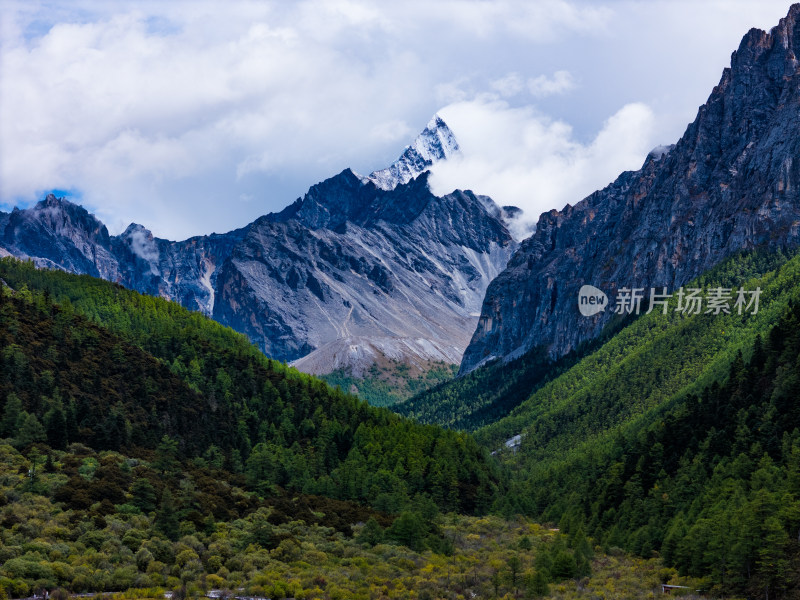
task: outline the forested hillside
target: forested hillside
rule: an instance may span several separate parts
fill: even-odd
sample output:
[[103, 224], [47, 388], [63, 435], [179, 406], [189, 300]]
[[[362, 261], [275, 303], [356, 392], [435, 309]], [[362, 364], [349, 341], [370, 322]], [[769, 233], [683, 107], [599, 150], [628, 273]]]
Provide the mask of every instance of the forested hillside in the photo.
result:
[[500, 447], [507, 436], [522, 434], [518, 451], [503, 451], [513, 473], [511, 489], [498, 503], [499, 510], [559, 521], [567, 531], [582, 531], [607, 546], [620, 546], [645, 556], [657, 552], [684, 573], [708, 577], [714, 593], [790, 597], [797, 592], [800, 555], [800, 415], [796, 405], [800, 359], [800, 258], [758, 253], [735, 257], [698, 280], [698, 286], [762, 288], [758, 314], [683, 315], [673, 311], [645, 314], [597, 351], [534, 393], [507, 418], [478, 432], [479, 438], [490, 447]]
[[[482, 450], [466, 435], [411, 423], [264, 357], [244, 336], [170, 302], [145, 296], [95, 278], [35, 269], [32, 264], [0, 259], [0, 276], [15, 293], [4, 290], [0, 303], [0, 337], [3, 341], [0, 387], [5, 435], [15, 435], [16, 446], [24, 447], [32, 441], [46, 441], [55, 448], [78, 442], [99, 450], [109, 449], [144, 455], [166, 437], [176, 444], [179, 457], [218, 460], [231, 473], [248, 473], [252, 488], [263, 492], [273, 486], [364, 502], [382, 510], [398, 513], [418, 495], [431, 499], [442, 508], [469, 513], [485, 511], [493, 500], [496, 480]], [[41, 440], [42, 428], [49, 437]]]
[[[30, 448], [23, 453], [0, 443], [0, 596], [26, 597], [36, 590], [50, 589], [57, 598], [66, 596], [58, 588], [79, 592], [126, 592], [115, 598], [163, 598], [168, 589], [179, 597], [202, 597], [209, 589], [228, 597], [235, 591], [257, 597], [350, 600], [518, 596], [592, 599], [611, 592], [627, 598], [649, 595], [663, 580], [696, 587], [696, 582], [679, 578], [657, 560], [639, 560], [619, 555], [593, 555], [584, 539], [564, 535], [525, 520], [436, 514], [435, 506], [419, 506], [424, 519], [409, 511], [394, 520], [349, 503], [301, 495], [280, 496], [262, 500], [242, 488], [242, 481], [208, 465], [186, 463], [164, 472], [156, 461], [144, 461], [111, 451], [96, 453], [77, 444], [68, 452], [54, 450], [42, 455]], [[198, 511], [207, 510], [209, 515], [196, 522]], [[594, 574], [585, 577], [590, 562]], [[33, 467], [35, 476], [25, 475]]]
[[[503, 401], [525, 393], [511, 414], [471, 435], [405, 420], [267, 358], [240, 335], [196, 313], [91, 277], [42, 270], [12, 259], [0, 259], [0, 439], [2, 541], [0, 587], [24, 594], [39, 582], [87, 591], [155, 585], [234, 586], [273, 569], [255, 590], [270, 590], [281, 563], [310, 578], [273, 594], [287, 594], [321, 585], [295, 563], [306, 556], [332, 567], [328, 541], [335, 538], [358, 553], [386, 542], [441, 555], [461, 552], [466, 565], [480, 549], [465, 538], [449, 537], [439, 511], [517, 515], [558, 524], [570, 542], [524, 559], [507, 554], [490, 569], [461, 574], [463, 588], [542, 594], [551, 582], [588, 573], [594, 544], [615, 553], [618, 546], [647, 558], [656, 555], [713, 594], [790, 597], [797, 593], [800, 558], [800, 416], [795, 400], [800, 392], [800, 256], [758, 252], [733, 258], [697, 280], [697, 287], [761, 288], [759, 312], [688, 315], [669, 309], [617, 322], [606, 338], [555, 364], [533, 354], [508, 365], [495, 365], [456, 381], [474, 399], [482, 385], [487, 395], [465, 407], [462, 422], [475, 424], [503, 410]], [[488, 453], [516, 434], [522, 436], [518, 450], [502, 449], [499, 467]], [[96, 564], [75, 558], [90, 549], [102, 556]], [[664, 568], [655, 581], [677, 581], [675, 573]], [[490, 385], [500, 372], [504, 385], [490, 394]]]
[[420, 393], [406, 401], [392, 406], [393, 411], [424, 423], [435, 424], [458, 430], [474, 431], [506, 416], [537, 389], [573, 366], [577, 361], [600, 347], [634, 319], [635, 315], [626, 315], [613, 319], [601, 335], [594, 339], [583, 343], [575, 350], [556, 360], [550, 359], [541, 347], [536, 347], [520, 358], [507, 362], [497, 360], [462, 376], [444, 382]]
[[503, 441], [525, 431], [523, 447], [543, 459], [570, 450], [593, 436], [605, 436], [609, 430], [662, 404], [681, 392], [699, 389], [724, 375], [737, 352], [752, 343], [758, 333], [762, 333], [775, 323], [791, 300], [800, 296], [800, 256], [790, 259], [783, 253], [756, 252], [740, 255], [727, 261], [693, 282], [689, 286], [705, 289], [719, 287], [730, 288], [761, 289], [758, 312], [730, 310], [730, 314], [691, 314], [676, 310], [677, 298], [673, 296], [665, 315], [662, 306], [648, 314], [642, 314], [596, 351], [581, 359], [575, 366], [538, 389], [506, 417], [482, 429], [475, 435], [488, 447], [499, 447]]

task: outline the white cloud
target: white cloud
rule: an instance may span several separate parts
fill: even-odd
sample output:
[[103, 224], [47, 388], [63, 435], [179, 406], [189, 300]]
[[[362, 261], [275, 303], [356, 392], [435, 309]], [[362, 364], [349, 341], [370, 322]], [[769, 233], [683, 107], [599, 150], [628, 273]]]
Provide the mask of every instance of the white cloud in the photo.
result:
[[150, 239], [145, 231], [140, 229], [136, 229], [131, 231], [128, 237], [129, 246], [132, 252], [147, 262], [154, 262], [158, 261], [160, 255], [154, 240]]
[[601, 129], [589, 143], [576, 140], [571, 127], [566, 123], [549, 119], [528, 108], [512, 108], [504, 101], [477, 100], [453, 104], [439, 112], [453, 129], [462, 149], [462, 158], [435, 165], [431, 185], [435, 193], [446, 193], [455, 188], [468, 189], [489, 195], [500, 205], [516, 205], [525, 211], [522, 227], [530, 229], [542, 212], [574, 203], [614, 180], [620, 172], [639, 168], [649, 150], [655, 145], [653, 137], [654, 114], [646, 105], [639, 103], [628, 104], [606, 120]]
[[490, 82], [490, 87], [502, 97], [509, 97], [514, 96], [520, 93], [526, 88], [522, 77], [517, 72], [512, 72], [503, 77]]
[[417, 4], [425, 18], [452, 23], [462, 30], [479, 38], [486, 38], [495, 35], [510, 35], [532, 40], [538, 43], [548, 42], [558, 39], [566, 32], [595, 32], [605, 29], [612, 14], [612, 9], [603, 6], [583, 5], [579, 3], [560, 0], [540, 0], [533, 2], [523, 0], [469, 1], [450, 0], [430, 3], [423, 7]]
[[[426, 72], [413, 54], [397, 52], [376, 60], [367, 53], [348, 57], [351, 33], [373, 23], [374, 10], [354, 3], [325, 4], [324, 21], [266, 14], [254, 16], [250, 4], [234, 4], [205, 15], [186, 4], [186, 12], [168, 15], [177, 25], [155, 33], [146, 12], [130, 10], [81, 23], [58, 23], [41, 37], [3, 49], [0, 88], [0, 199], [5, 202], [18, 198], [33, 199], [44, 190], [55, 187], [80, 189], [87, 204], [95, 206], [100, 214], [146, 221], [157, 210], [170, 213], [171, 222], [152, 225], [160, 234], [178, 236], [206, 231], [218, 205], [220, 191], [227, 187], [231, 198], [258, 192], [258, 176], [307, 167], [312, 174], [305, 186], [348, 165], [362, 152], [404, 143], [410, 129], [398, 115], [421, 101]], [[195, 182], [213, 177], [215, 186], [190, 198], [204, 207], [186, 220], [188, 199], [166, 196], [180, 182]], [[240, 226], [257, 214], [237, 214], [235, 208], [222, 218], [225, 227]], [[272, 211], [293, 200], [292, 196], [273, 200]], [[297, 15], [310, 15], [312, 6], [299, 6]], [[221, 21], [217, 32], [211, 22]]]
[[379, 123], [372, 127], [370, 131], [370, 137], [383, 142], [387, 142], [405, 144], [412, 138], [415, 132], [405, 121], [399, 120], [392, 120]]
[[554, 73], [552, 77], [541, 75], [528, 81], [528, 88], [531, 94], [536, 97], [543, 97], [553, 95], [558, 95], [574, 89], [575, 83], [571, 74], [567, 71], [563, 70], [559, 70]]

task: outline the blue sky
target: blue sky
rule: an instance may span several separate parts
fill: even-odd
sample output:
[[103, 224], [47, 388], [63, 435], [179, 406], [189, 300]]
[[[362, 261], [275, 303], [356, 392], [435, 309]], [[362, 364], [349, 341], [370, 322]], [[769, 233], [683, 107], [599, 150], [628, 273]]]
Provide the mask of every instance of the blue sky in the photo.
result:
[[771, 28], [788, 10], [789, 2], [566, 1], [254, 2], [148, 2], [94, 1], [47, 2], [3, 0], [0, 11], [0, 207], [34, 203], [49, 189], [68, 189], [117, 233], [133, 220], [146, 225], [158, 235], [175, 239], [238, 227], [301, 196], [310, 185], [348, 167], [365, 174], [391, 163], [437, 110], [452, 127], [465, 153], [462, 159], [436, 168], [431, 184], [438, 193], [464, 187], [523, 208], [532, 220], [542, 211], [572, 203], [614, 179], [621, 170], [638, 168], [651, 147], [676, 141], [717, 82], [741, 38], [750, 27]]

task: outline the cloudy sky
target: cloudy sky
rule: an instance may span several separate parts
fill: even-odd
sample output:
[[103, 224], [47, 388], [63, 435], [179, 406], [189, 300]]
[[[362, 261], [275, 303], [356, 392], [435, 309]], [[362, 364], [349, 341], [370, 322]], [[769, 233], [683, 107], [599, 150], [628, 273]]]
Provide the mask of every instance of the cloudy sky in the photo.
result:
[[293, 201], [314, 183], [349, 167], [365, 175], [392, 162], [437, 111], [450, 124], [463, 149], [462, 159], [437, 167], [432, 182], [436, 193], [464, 187], [523, 208], [532, 219], [542, 211], [572, 203], [614, 179], [621, 170], [639, 168], [651, 147], [676, 141], [716, 83], [745, 32], [752, 27], [770, 29], [789, 10], [787, 1], [497, 1], [422, 1], [196, 2], [0, 0], [0, 210], [30, 205], [49, 190], [61, 190], [97, 214], [115, 234], [133, 221], [145, 224], [158, 235], [174, 239], [235, 228]]

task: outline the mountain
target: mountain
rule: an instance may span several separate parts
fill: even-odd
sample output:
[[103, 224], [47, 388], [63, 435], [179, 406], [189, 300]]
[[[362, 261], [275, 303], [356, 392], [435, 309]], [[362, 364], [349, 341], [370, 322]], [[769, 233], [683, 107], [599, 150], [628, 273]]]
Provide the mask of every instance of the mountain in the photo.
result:
[[317, 375], [340, 369], [361, 378], [375, 362], [410, 366], [418, 376], [435, 365], [458, 363], [474, 329], [487, 285], [504, 267], [517, 245], [505, 225], [514, 209], [500, 209], [489, 198], [460, 190], [439, 198], [429, 191], [427, 167], [459, 151], [454, 135], [438, 115], [393, 165], [364, 178], [349, 169], [311, 187], [305, 195], [278, 213], [269, 214], [240, 229], [176, 242], [157, 238], [144, 226], [132, 223], [120, 236], [110, 236], [105, 226], [83, 208], [51, 195], [31, 208], [0, 215], [0, 253], [31, 259], [39, 266], [102, 277], [138, 291], [174, 300], [243, 332], [270, 357], [295, 362], [298, 368]]
[[[429, 192], [426, 173], [387, 192], [347, 171], [311, 188], [307, 196], [282, 212], [256, 221], [218, 277], [222, 308], [237, 307], [224, 315], [215, 309], [214, 317], [250, 335], [270, 355], [290, 354], [290, 358], [304, 357], [297, 365], [319, 375], [343, 364], [363, 369], [360, 359], [374, 348], [390, 346], [401, 360], [433, 360], [458, 362], [480, 308], [483, 292], [516, 246], [501, 221], [489, 215], [480, 200], [470, 192], [457, 192], [438, 198]], [[291, 349], [291, 354], [272, 341], [296, 339], [295, 331], [302, 331], [304, 346]], [[267, 315], [253, 324], [250, 314]], [[337, 352], [346, 343], [347, 355]], [[288, 287], [294, 292], [280, 294]], [[272, 319], [273, 310], [281, 317]]]
[[115, 280], [138, 291], [174, 300], [186, 307], [209, 315], [213, 314], [216, 297], [216, 282], [218, 266], [223, 264], [234, 248], [244, 237], [246, 228], [226, 233], [195, 237], [179, 242], [173, 242], [154, 237], [150, 231], [141, 225], [132, 224], [120, 235], [112, 238], [112, 251], [119, 264], [119, 278]]
[[443, 120], [435, 114], [424, 130], [416, 139], [413, 144], [407, 147], [395, 163], [388, 167], [370, 174], [367, 179], [373, 182], [381, 189], [388, 190], [395, 188], [399, 184], [406, 183], [420, 174], [436, 162], [446, 159], [460, 152], [459, 146], [454, 134]]
[[612, 297], [622, 288], [663, 288], [673, 291], [737, 251], [759, 247], [795, 247], [800, 237], [800, 149], [800, 73], [797, 55], [800, 44], [800, 5], [795, 5], [770, 33], [755, 28], [747, 32], [718, 83], [678, 143], [650, 154], [639, 171], [622, 173], [615, 182], [572, 206], [542, 214], [532, 236], [525, 240], [506, 268], [488, 287], [478, 326], [463, 357], [460, 372], [464, 374], [493, 359], [513, 360], [539, 345], [554, 359], [564, 355], [584, 341], [597, 336], [612, 317], [610, 309], [586, 318], [578, 311], [578, 291], [584, 284], [593, 285]]
[[36, 257], [39, 266], [89, 274], [110, 279], [119, 278], [118, 263], [111, 250], [111, 238], [106, 227], [82, 207], [58, 199], [52, 194], [31, 208], [24, 210], [14, 209], [10, 214], [0, 213], [0, 246], [4, 251], [4, 255], [13, 255], [27, 257]]
[[110, 236], [106, 226], [82, 207], [51, 194], [30, 209], [14, 209], [10, 214], [0, 215], [0, 254], [32, 259], [40, 267], [58, 269], [73, 273], [87, 274], [120, 283], [138, 291], [175, 300], [188, 308], [210, 314], [213, 308], [216, 265], [221, 264], [244, 233], [243, 228], [223, 235], [214, 234], [176, 242], [156, 238], [141, 225], [131, 224], [120, 236]]

